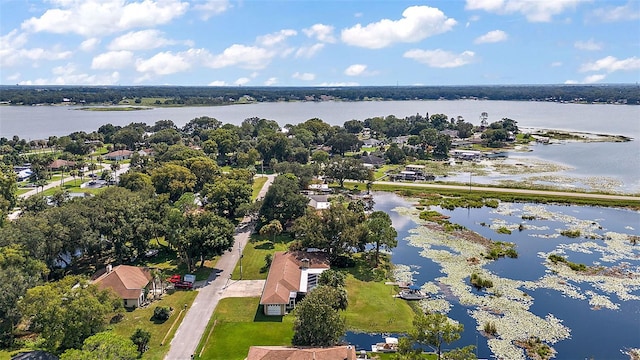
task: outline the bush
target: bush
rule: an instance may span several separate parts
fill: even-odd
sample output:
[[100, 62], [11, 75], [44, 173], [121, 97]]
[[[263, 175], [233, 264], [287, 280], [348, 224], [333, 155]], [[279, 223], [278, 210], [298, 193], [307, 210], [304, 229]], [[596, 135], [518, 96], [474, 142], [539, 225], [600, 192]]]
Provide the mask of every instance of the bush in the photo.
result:
[[119, 313], [115, 315], [110, 319], [110, 324], [114, 324], [118, 323], [124, 319], [124, 315], [123, 313]]
[[580, 230], [576, 229], [574, 230], [564, 230], [559, 233], [562, 235], [571, 238], [575, 238], [580, 237], [581, 233]]
[[158, 306], [154, 309], [154, 313], [152, 319], [156, 321], [163, 322], [167, 320], [168, 320], [171, 315], [171, 310], [173, 310], [169, 307], [164, 307]]
[[486, 279], [482, 278], [479, 274], [473, 273], [470, 278], [471, 285], [475, 287], [476, 289], [481, 290], [485, 288], [489, 288], [493, 287], [493, 283], [490, 279]]
[[493, 336], [494, 336], [497, 334], [497, 330], [494, 322], [486, 322], [484, 325], [484, 332]]

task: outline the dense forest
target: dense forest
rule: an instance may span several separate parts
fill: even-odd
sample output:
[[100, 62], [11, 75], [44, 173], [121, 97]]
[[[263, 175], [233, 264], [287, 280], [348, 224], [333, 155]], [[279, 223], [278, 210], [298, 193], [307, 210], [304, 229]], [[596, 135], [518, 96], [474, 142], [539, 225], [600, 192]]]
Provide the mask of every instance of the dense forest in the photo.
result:
[[286, 101], [325, 101], [329, 100], [344, 101], [388, 100], [429, 100], [444, 99], [448, 100], [469, 99], [597, 103], [640, 104], [640, 87], [636, 83], [625, 85], [542, 85], [530, 86], [526, 85], [492, 86], [391, 86], [369, 87], [199, 87], [177, 86], [120, 86], [116, 87], [66, 86], [0, 86], [0, 103], [18, 105], [51, 104], [66, 102], [81, 104], [117, 104], [123, 99], [158, 98], [155, 105], [220, 105], [233, 103], [242, 98], [249, 101], [265, 102]]

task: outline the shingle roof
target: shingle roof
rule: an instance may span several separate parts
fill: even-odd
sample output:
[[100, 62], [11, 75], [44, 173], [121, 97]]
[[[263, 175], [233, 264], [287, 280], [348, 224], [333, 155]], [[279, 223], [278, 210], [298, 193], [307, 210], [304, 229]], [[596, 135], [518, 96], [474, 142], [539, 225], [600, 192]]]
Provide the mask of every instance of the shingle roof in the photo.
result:
[[356, 360], [356, 354], [354, 346], [341, 346], [322, 348], [297, 348], [278, 346], [251, 346], [246, 360]]
[[273, 257], [268, 276], [263, 291], [260, 304], [289, 304], [289, 293], [299, 291], [301, 276], [301, 269], [302, 259], [309, 259], [309, 268], [328, 269], [329, 265], [325, 253], [310, 253], [299, 251], [293, 252], [276, 252]]
[[101, 289], [111, 288], [123, 299], [137, 299], [140, 295], [140, 291], [153, 279], [149, 269], [132, 266], [124, 265], [118, 265], [109, 272], [105, 272], [93, 282]]

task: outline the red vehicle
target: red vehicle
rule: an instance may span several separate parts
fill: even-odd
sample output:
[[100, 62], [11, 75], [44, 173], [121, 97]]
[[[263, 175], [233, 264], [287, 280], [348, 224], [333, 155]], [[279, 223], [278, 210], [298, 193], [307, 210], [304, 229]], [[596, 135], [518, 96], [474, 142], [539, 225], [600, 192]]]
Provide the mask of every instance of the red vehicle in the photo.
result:
[[192, 289], [193, 287], [193, 283], [184, 281], [181, 281], [174, 283], [174, 287], [177, 289]]
[[178, 274], [174, 274], [176, 275], [173, 275], [169, 278], [167, 280], [172, 283], [175, 284], [182, 281], [181, 276]]

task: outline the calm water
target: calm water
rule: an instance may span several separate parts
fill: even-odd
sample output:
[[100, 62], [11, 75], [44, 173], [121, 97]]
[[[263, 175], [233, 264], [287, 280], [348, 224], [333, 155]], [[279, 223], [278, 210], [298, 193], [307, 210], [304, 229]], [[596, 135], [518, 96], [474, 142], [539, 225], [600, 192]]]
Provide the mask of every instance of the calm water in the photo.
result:
[[[312, 118], [319, 118], [333, 125], [341, 125], [346, 121], [354, 119], [363, 120], [371, 117], [393, 115], [400, 117], [441, 113], [451, 117], [463, 116], [469, 122], [479, 125], [479, 114], [487, 111], [491, 122], [507, 117], [516, 120], [519, 126], [526, 128], [548, 128], [630, 136], [640, 140], [640, 106], [563, 104], [542, 102], [479, 101], [465, 100], [458, 101], [319, 102], [265, 103], [212, 107], [157, 108], [142, 111], [108, 112], [82, 111], [70, 106], [43, 106], [21, 107], [0, 106], [0, 137], [11, 137], [15, 135], [28, 139], [37, 139], [67, 135], [75, 131], [91, 132], [108, 123], [124, 126], [132, 122], [154, 123], [159, 120], [169, 119], [181, 127], [191, 119], [201, 116], [211, 116], [225, 123], [240, 124], [245, 118], [258, 117], [275, 120], [281, 125], [300, 123]], [[625, 193], [640, 193], [640, 141], [623, 143], [574, 143], [546, 146], [535, 146], [530, 153], [511, 153], [510, 157], [535, 157], [570, 166], [572, 170], [551, 174], [575, 177], [605, 177], [613, 179], [615, 184], [607, 190]], [[473, 181], [477, 183], [493, 183], [499, 180], [520, 180], [523, 176], [512, 175], [495, 177], [475, 177]], [[468, 182], [468, 174], [445, 179], [451, 181]], [[572, 182], [571, 186], [589, 188], [588, 186]]]
[[[615, 295], [609, 295], [612, 301], [620, 305], [618, 310], [605, 309], [592, 310], [587, 300], [579, 300], [563, 296], [559, 291], [543, 288], [524, 290], [535, 299], [529, 311], [542, 317], [550, 313], [562, 320], [564, 325], [571, 329], [571, 338], [559, 342], [553, 345], [558, 352], [557, 359], [583, 359], [593, 357], [597, 359], [626, 359], [619, 349], [631, 347], [640, 347], [640, 301], [622, 301]], [[509, 224], [522, 224], [523, 207], [532, 204], [510, 204], [511, 212], [498, 214], [494, 209], [458, 209], [451, 211], [434, 208], [451, 217], [451, 222], [460, 224], [491, 239], [496, 240], [516, 242], [519, 259], [501, 259], [489, 264], [484, 268], [499, 276], [516, 280], [534, 281], [545, 275], [545, 267], [537, 252], [548, 252], [563, 244], [579, 243], [586, 240], [581, 238], [571, 239], [564, 237], [543, 237], [568, 227], [565, 223], [552, 219], [527, 221], [527, 224], [535, 225], [536, 229], [515, 230], [512, 235], [499, 234], [487, 226], [481, 226], [482, 221], [489, 224], [496, 219], [502, 220]], [[392, 210], [397, 207], [411, 207], [411, 203], [395, 194], [377, 193], [373, 196], [376, 202], [375, 208], [389, 213], [398, 234], [399, 243], [392, 256], [394, 264], [415, 265], [417, 272], [414, 276], [415, 284], [420, 285], [442, 276], [439, 265], [419, 255], [419, 249], [410, 245], [405, 239], [410, 235], [409, 231], [418, 225], [412, 220]], [[609, 231], [640, 235], [640, 213], [621, 209], [578, 206], [542, 205], [546, 210], [567, 215], [579, 220], [596, 221], [602, 228], [594, 231], [600, 235]], [[491, 354], [486, 341], [476, 330], [476, 321], [467, 314], [468, 308], [459, 304], [456, 299], [447, 299], [454, 305], [448, 315], [465, 325], [464, 337], [452, 346], [478, 345], [479, 358], [490, 358]], [[382, 335], [349, 334], [347, 340], [360, 347], [368, 349], [372, 343], [382, 341]], [[586, 254], [567, 250], [566, 254], [573, 261], [590, 265], [598, 263], [601, 253]], [[640, 272], [640, 248], [637, 248], [636, 261], [627, 261], [636, 273]], [[583, 294], [587, 289], [599, 293], [598, 289], [593, 288], [587, 283], [577, 283]], [[620, 263], [604, 263], [609, 267]]]
[[180, 127], [198, 116], [208, 116], [216, 118], [224, 123], [240, 124], [246, 118], [259, 117], [277, 121], [280, 125], [300, 123], [312, 118], [319, 118], [332, 125], [343, 125], [345, 121], [354, 119], [363, 120], [371, 117], [393, 115], [401, 118], [409, 115], [442, 113], [450, 117], [464, 116], [465, 120], [478, 125], [481, 112], [488, 112], [490, 122], [507, 117], [518, 121], [518, 125], [523, 127], [548, 128], [626, 135], [640, 139], [640, 106], [559, 104], [546, 102], [482, 101], [462, 100], [457, 101], [318, 102], [260, 103], [255, 104], [209, 107], [156, 108], [142, 111], [104, 112], [82, 111], [70, 106], [34, 106], [30, 107], [0, 106], [0, 136], [9, 137], [16, 135], [28, 139], [37, 139], [65, 135], [75, 131], [93, 131], [103, 124], [126, 125], [132, 122], [143, 122], [151, 125], [160, 120], [170, 119]]

